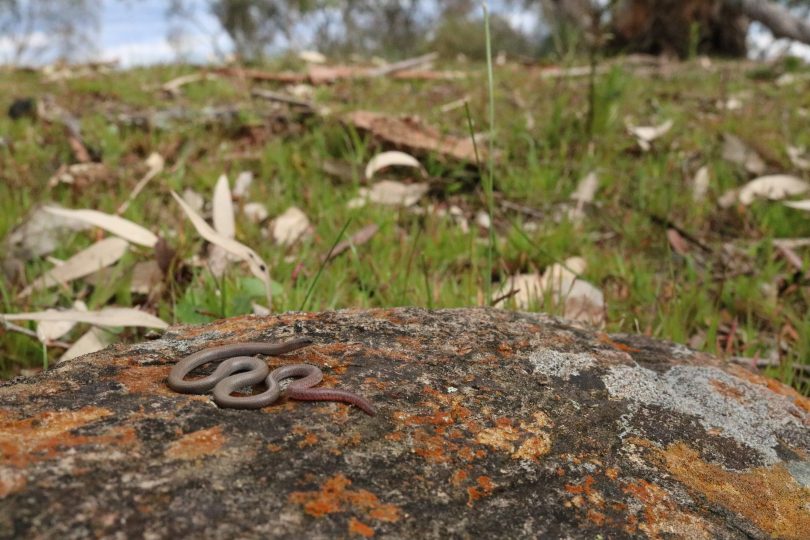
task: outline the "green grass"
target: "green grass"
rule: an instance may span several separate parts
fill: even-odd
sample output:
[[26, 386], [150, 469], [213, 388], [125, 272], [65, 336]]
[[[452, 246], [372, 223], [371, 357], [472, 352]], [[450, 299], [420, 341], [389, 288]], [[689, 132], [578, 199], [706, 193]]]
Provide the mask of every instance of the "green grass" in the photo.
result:
[[[0, 118], [0, 236], [4, 237], [37, 204], [54, 201], [66, 207], [114, 212], [140, 178], [145, 157], [155, 150], [165, 156], [168, 166], [133, 202], [124, 216], [164, 236], [183, 261], [205, 254], [205, 245], [171, 199], [170, 191], [192, 188], [209, 200], [218, 175], [249, 170], [256, 176], [246, 200], [264, 203], [272, 218], [295, 204], [312, 220], [313, 235], [290, 248], [277, 247], [266, 236], [267, 225], [237, 219], [237, 239], [254, 248], [269, 263], [275, 286], [273, 311], [388, 306], [454, 307], [485, 304], [490, 280], [495, 291], [509, 274], [538, 271], [572, 256], [583, 256], [589, 265], [583, 277], [604, 291], [608, 309], [606, 331], [637, 332], [693, 344], [714, 353], [756, 357], [778, 349], [783, 363], [810, 363], [810, 285], [772, 246], [769, 238], [810, 236], [810, 215], [761, 200], [748, 207], [719, 208], [714, 202], [725, 190], [742, 185], [750, 176], [721, 158], [722, 134], [733, 133], [758, 149], [773, 171], [800, 175], [788, 161], [785, 145], [810, 146], [810, 132], [806, 128], [810, 98], [803, 83], [779, 87], [771, 79], [753, 78], [738, 64], [716, 62], [712, 72], [691, 64], [678, 65], [674, 76], [648, 76], [617, 66], [597, 78], [591, 136], [587, 132], [589, 98], [587, 79], [541, 79], [534, 68], [510, 65], [495, 68], [491, 92], [485, 65], [447, 67], [472, 70], [469, 79], [412, 83], [388, 79], [340, 82], [315, 89], [316, 101], [333, 109], [333, 116], [269, 128], [270, 104], [250, 98], [251, 85], [225, 78], [188, 85], [177, 99], [163, 97], [155, 87], [193, 69], [181, 66], [160, 67], [47, 83], [37, 73], [0, 72], [0, 94], [5, 108], [14, 96], [50, 96], [80, 119], [86, 142], [101, 152], [111, 178], [91, 186], [46, 185], [56, 168], [74, 160], [62, 128], [40, 120]], [[323, 159], [340, 160], [360, 168], [384, 146], [336, 120], [338, 113], [358, 109], [417, 115], [446, 132], [466, 137], [470, 130], [464, 107], [442, 114], [441, 105], [469, 95], [469, 117], [476, 133], [490, 128], [489, 99], [493, 98], [498, 137], [492, 143], [503, 157], [490, 172], [428, 155], [419, 156], [432, 178], [442, 179], [420, 207], [458, 205], [471, 223], [466, 233], [449, 217], [374, 206], [346, 209], [363, 179], [336, 180], [321, 171]], [[149, 309], [168, 322], [196, 323], [251, 312], [251, 303], [264, 301], [262, 286], [243, 266], [234, 263], [222, 278], [214, 278], [206, 267], [183, 265]], [[143, 305], [146, 298], [129, 292], [133, 264], [153, 257], [147, 248], [135, 248], [95, 287], [82, 281], [17, 299], [24, 283], [1, 281], [0, 300], [4, 313], [70, 306], [79, 297], [95, 310], [106, 305]], [[191, 118], [171, 121], [167, 129], [147, 129], [115, 123], [116, 114], [180, 107], [192, 113], [224, 105], [241, 109], [233, 123], [210, 124]], [[41, 345], [29, 336], [0, 332], [0, 371], [4, 377], [43, 363]], [[582, 227], [554, 219], [555, 211], [591, 169], [599, 172], [600, 189]], [[673, 129], [642, 154], [624, 128], [626, 116], [643, 125], [673, 119]], [[373, 222], [381, 229], [367, 244], [355, 247], [321, 267], [321, 261], [348, 222], [344, 239]], [[686, 258], [673, 252], [658, 217], [669, 220], [712, 250], [706, 254], [693, 244]], [[65, 259], [98, 238], [96, 230], [70, 235], [52, 256]], [[690, 178], [703, 163], [711, 169], [710, 193], [699, 203], [692, 202]], [[494, 206], [494, 239], [474, 224], [474, 214]], [[720, 111], [714, 104], [740, 92], [750, 92], [739, 111]], [[769, 372], [807, 393], [808, 383], [783, 366]], [[50, 268], [48, 262], [35, 258], [24, 265], [28, 281]], [[116, 335], [122, 342], [142, 340], [144, 332], [127, 328]], [[506, 208], [504, 200], [535, 209], [535, 215]], [[87, 329], [81, 325], [63, 339], [70, 342]], [[806, 271], [810, 262], [810, 249], [799, 250]], [[738, 247], [734, 256], [723, 255], [724, 244]], [[62, 351], [48, 348], [51, 365]], [[486, 185], [491, 178], [494, 195], [490, 204]], [[545, 301], [538, 308], [560, 311]]]

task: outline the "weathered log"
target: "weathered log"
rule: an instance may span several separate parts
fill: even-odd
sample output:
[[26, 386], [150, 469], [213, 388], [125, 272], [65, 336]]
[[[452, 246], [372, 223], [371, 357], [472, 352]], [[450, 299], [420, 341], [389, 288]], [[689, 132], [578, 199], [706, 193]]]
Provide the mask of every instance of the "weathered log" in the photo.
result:
[[[39, 375], [0, 384], [0, 538], [146, 537], [151, 538], [321, 538], [354, 537], [416, 538], [592, 538], [597, 537], [800, 538], [810, 530], [810, 402], [782, 384], [685, 347], [638, 336], [598, 334], [548, 316], [483, 309], [429, 311], [407, 308], [236, 318], [201, 326], [174, 326], [159, 339], [77, 358]], [[258, 410], [219, 409], [207, 395], [175, 394], [164, 383], [171, 367], [182, 357], [204, 347], [251, 340], [280, 341], [305, 335], [316, 343], [282, 357], [269, 357], [270, 366], [302, 362], [318, 365], [326, 374], [323, 385], [344, 388], [371, 398], [379, 413], [373, 418], [345, 404], [286, 401]]]

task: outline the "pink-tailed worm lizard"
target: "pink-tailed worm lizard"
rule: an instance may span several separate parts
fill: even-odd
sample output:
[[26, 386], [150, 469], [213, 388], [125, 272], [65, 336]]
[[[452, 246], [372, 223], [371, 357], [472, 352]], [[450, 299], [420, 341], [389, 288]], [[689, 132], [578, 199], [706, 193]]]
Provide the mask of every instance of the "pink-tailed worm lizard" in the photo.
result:
[[[318, 401], [338, 401], [353, 404], [371, 416], [377, 414], [372, 404], [362, 396], [341, 389], [311, 388], [322, 381], [323, 375], [318, 367], [308, 364], [291, 364], [270, 371], [265, 362], [251, 355], [279, 355], [308, 346], [313, 342], [305, 337], [280, 343], [246, 342], [204, 349], [185, 357], [173, 367], [168, 378], [168, 386], [176, 392], [198, 394], [204, 393], [212, 389], [215, 402], [223, 408], [258, 409], [274, 403], [280, 396], [280, 380], [292, 377], [304, 377], [289, 384], [285, 392], [287, 397], [297, 400]], [[209, 362], [222, 360], [221, 364], [208, 376], [191, 380], [184, 379], [194, 369]], [[259, 394], [248, 396], [232, 396], [236, 390], [263, 382], [267, 385], [267, 390]]]

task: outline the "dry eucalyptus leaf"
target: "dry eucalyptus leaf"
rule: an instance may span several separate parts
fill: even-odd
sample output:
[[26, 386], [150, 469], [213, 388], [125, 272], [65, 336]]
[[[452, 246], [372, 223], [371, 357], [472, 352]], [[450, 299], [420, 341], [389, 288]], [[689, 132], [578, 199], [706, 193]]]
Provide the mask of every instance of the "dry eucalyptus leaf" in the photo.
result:
[[376, 183], [368, 190], [367, 195], [368, 200], [374, 203], [391, 206], [401, 206], [405, 207], [412, 206], [418, 202], [427, 192], [429, 189], [428, 183], [422, 183], [406, 184], [391, 180], [383, 180]]
[[110, 333], [98, 328], [93, 327], [84, 334], [75, 342], [71, 346], [57, 361], [57, 364], [68, 361], [74, 358], [101, 350], [113, 342], [113, 337]]
[[152, 248], [157, 243], [158, 237], [147, 229], [133, 222], [123, 218], [94, 210], [85, 209], [75, 210], [46, 206], [45, 211], [69, 219], [78, 220], [103, 229], [132, 243]]
[[253, 223], [259, 223], [265, 220], [269, 215], [269, 214], [265, 206], [260, 203], [252, 202], [244, 205], [242, 210], [245, 216]]
[[630, 133], [635, 136], [640, 147], [645, 151], [649, 150], [651, 147], [651, 143], [665, 134], [673, 127], [673, 120], [668, 120], [662, 124], [655, 126], [635, 126], [628, 124], [627, 128]]
[[764, 172], [766, 167], [765, 163], [756, 151], [747, 146], [742, 140], [735, 136], [730, 134], [724, 134], [724, 140], [722, 150], [722, 158], [727, 161], [742, 166], [749, 172], [753, 174], [760, 175]]
[[154, 328], [167, 328], [168, 324], [156, 317], [148, 313], [132, 308], [109, 307], [98, 311], [83, 311], [77, 310], [49, 311], [7, 314], [0, 314], [0, 318], [11, 321], [20, 320], [51, 321], [71, 321], [109, 327], [124, 326], [130, 326]]
[[[40, 321], [36, 329], [36, 335], [40, 342], [47, 345], [51, 342], [60, 338], [69, 332], [75, 325], [76, 321]], [[85, 303], [79, 300], [73, 304], [74, 309], [80, 311], [87, 311], [87, 307]], [[55, 309], [48, 309], [47, 312], [59, 312]]]
[[191, 221], [197, 231], [204, 239], [213, 244], [219, 245], [228, 252], [237, 256], [248, 263], [252, 273], [264, 283], [268, 300], [268, 304], [272, 305], [271, 298], [271, 282], [267, 265], [255, 251], [233, 239], [227, 238], [219, 234], [182, 199], [176, 192], [172, 191], [172, 195]]
[[52, 269], [32, 282], [29, 286], [20, 293], [19, 297], [25, 297], [35, 290], [46, 288], [63, 283], [66, 283], [93, 273], [118, 261], [127, 250], [129, 243], [120, 238], [111, 237], [100, 241], [79, 252], [59, 266]]
[[764, 176], [754, 179], [741, 188], [738, 195], [739, 200], [742, 204], [747, 205], [751, 204], [756, 198], [766, 198], [772, 200], [779, 200], [804, 193], [810, 189], [810, 183], [793, 176], [780, 174]]
[[237, 176], [232, 194], [234, 198], [240, 199], [244, 198], [253, 182], [254, 176], [251, 171], [243, 171]]
[[782, 203], [791, 208], [807, 211], [810, 211], [810, 198], [805, 200], [795, 201], [789, 201]]
[[43, 206], [35, 209], [21, 225], [17, 227], [7, 236], [1, 251], [11, 253], [26, 260], [48, 254], [61, 244], [66, 236], [72, 232], [88, 229], [90, 224], [56, 215], [47, 211]]
[[604, 294], [592, 284], [577, 277], [585, 270], [586, 264], [585, 260], [580, 257], [573, 257], [566, 260], [564, 264], [555, 263], [547, 269], [541, 279], [542, 289], [546, 294], [550, 294], [555, 305], [564, 305], [564, 318], [585, 322], [594, 326], [601, 327], [605, 321], [605, 309]]
[[223, 174], [219, 177], [214, 189], [212, 211], [214, 228], [217, 233], [227, 238], [235, 238], [235, 218], [233, 204], [227, 176]]
[[692, 182], [692, 199], [697, 202], [702, 201], [705, 197], [708, 190], [710, 179], [709, 170], [707, 166], [703, 166], [696, 172]]
[[275, 242], [280, 245], [289, 246], [293, 244], [306, 234], [310, 228], [310, 224], [309, 220], [304, 212], [298, 208], [293, 206], [288, 209], [274, 220], [272, 226], [272, 236]]
[[163, 281], [164, 274], [156, 260], [137, 262], [133, 268], [130, 289], [132, 293], [147, 295], [159, 284]]
[[191, 209], [198, 213], [202, 213], [204, 209], [205, 204], [205, 200], [203, 196], [190, 188], [186, 188], [183, 192], [182, 199], [188, 204]]
[[101, 163], [90, 162], [86, 163], [78, 163], [60, 167], [48, 182], [48, 187], [54, 187], [61, 183], [69, 185], [89, 185], [105, 178], [109, 177], [110, 172], [106, 166]]
[[571, 194], [570, 199], [576, 204], [568, 210], [568, 219], [574, 223], [581, 223], [585, 217], [584, 207], [588, 204], [592, 203], [599, 185], [599, 180], [597, 174], [592, 171], [585, 176], [579, 183], [576, 190]]
[[791, 163], [797, 168], [801, 170], [810, 170], [810, 155], [807, 154], [804, 148], [802, 148], [791, 146], [787, 146], [787, 152]]
[[388, 151], [377, 154], [370, 159], [365, 169], [365, 178], [369, 180], [379, 171], [389, 167], [396, 166], [416, 168], [424, 175], [424, 169], [418, 160], [409, 154], [398, 151]]
[[502, 305], [510, 301], [509, 298], [513, 299], [518, 310], [528, 310], [534, 305], [542, 306], [543, 298], [543, 290], [540, 275], [534, 273], [529, 274], [517, 274], [509, 277], [494, 295], [492, 299], [502, 298], [496, 305]]
[[298, 53], [298, 57], [303, 61], [309, 63], [318, 64], [322, 64], [326, 62], [327, 58], [321, 53], [317, 51], [311, 50], [303, 50]]

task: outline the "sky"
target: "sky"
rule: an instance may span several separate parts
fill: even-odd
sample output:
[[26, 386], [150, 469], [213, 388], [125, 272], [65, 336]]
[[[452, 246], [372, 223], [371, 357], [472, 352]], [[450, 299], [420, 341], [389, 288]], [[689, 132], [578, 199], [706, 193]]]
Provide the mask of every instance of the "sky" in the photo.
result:
[[[191, 9], [192, 17], [171, 21], [166, 16], [167, 2], [163, 0], [102, 0], [102, 9], [99, 15], [99, 28], [95, 36], [96, 49], [87, 60], [117, 60], [122, 67], [172, 62], [178, 59], [178, 53], [183, 60], [199, 63], [218, 60], [221, 55], [230, 53], [232, 49], [231, 42], [207, 7], [209, 0], [184, 0]], [[754, 25], [749, 38], [752, 44], [752, 55], [769, 48], [775, 54], [781, 51], [780, 43], [775, 44], [768, 31]], [[513, 10], [504, 14], [516, 26], [530, 29], [537, 21], [537, 15], [531, 12]], [[12, 44], [7, 36], [0, 35], [0, 63], [8, 62]], [[795, 44], [789, 47], [792, 53], [810, 60], [810, 46]], [[31, 39], [35, 44], [46, 45], [49, 41], [49, 37], [41, 32], [34, 32]], [[178, 26], [182, 29], [182, 39], [171, 42], [169, 37]], [[503, 4], [498, 0], [489, 2], [494, 12], [501, 11]], [[45, 63], [51, 59], [46, 56], [38, 60]]]

